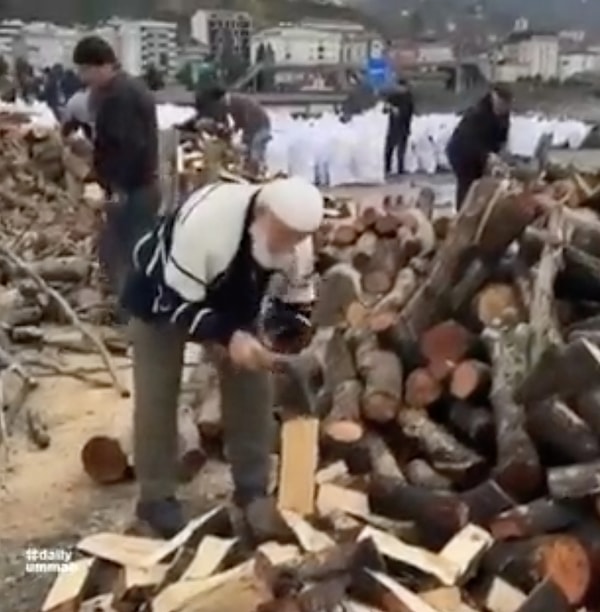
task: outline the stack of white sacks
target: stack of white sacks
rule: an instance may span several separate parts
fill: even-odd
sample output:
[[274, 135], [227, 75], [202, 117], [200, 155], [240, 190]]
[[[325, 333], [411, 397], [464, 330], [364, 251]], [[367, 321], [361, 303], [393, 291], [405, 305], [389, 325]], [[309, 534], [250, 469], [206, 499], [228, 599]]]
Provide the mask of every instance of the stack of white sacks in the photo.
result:
[[[288, 110], [270, 110], [273, 137], [268, 146], [267, 161], [269, 173], [282, 172], [303, 177], [320, 185], [328, 186], [384, 182], [383, 150], [387, 125], [387, 116], [380, 105], [344, 123], [333, 113], [325, 113], [318, 118], [308, 119], [294, 119]], [[457, 114], [442, 113], [414, 116], [405, 159], [405, 171], [410, 174], [419, 173], [432, 174], [447, 171], [449, 167], [445, 149], [459, 118]], [[536, 115], [512, 117], [508, 146], [509, 153], [531, 159], [545, 134], [551, 134], [553, 147], [580, 148], [593, 127], [581, 121], [566, 119], [550, 119]], [[194, 108], [167, 104], [157, 106], [157, 116], [160, 129], [166, 130], [194, 115]], [[15, 104], [0, 104], [0, 111], [28, 112], [32, 122], [50, 126], [56, 122], [53, 115], [43, 103], [36, 103], [32, 106], [19, 102]]]

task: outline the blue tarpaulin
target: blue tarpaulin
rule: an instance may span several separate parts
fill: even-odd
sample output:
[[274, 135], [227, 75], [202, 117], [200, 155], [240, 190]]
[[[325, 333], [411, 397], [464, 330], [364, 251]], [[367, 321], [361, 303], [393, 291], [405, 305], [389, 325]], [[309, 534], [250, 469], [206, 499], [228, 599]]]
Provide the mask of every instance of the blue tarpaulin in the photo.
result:
[[367, 78], [371, 86], [376, 90], [380, 89], [390, 82], [393, 78], [393, 71], [388, 61], [385, 57], [372, 57], [368, 59], [366, 69]]

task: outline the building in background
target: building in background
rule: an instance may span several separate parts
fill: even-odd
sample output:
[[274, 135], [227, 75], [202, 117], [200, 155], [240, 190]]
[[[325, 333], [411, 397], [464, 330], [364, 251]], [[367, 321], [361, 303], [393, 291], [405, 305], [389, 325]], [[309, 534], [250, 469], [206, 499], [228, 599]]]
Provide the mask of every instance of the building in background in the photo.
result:
[[559, 39], [557, 34], [527, 31], [511, 33], [502, 46], [496, 68], [495, 79], [509, 82], [525, 78], [535, 78], [547, 81], [559, 79], [560, 60], [560, 48]]
[[282, 65], [320, 65], [343, 64], [361, 68], [365, 66], [370, 57], [382, 57], [385, 50], [385, 43], [379, 34], [366, 30], [362, 25], [345, 21], [305, 20], [294, 24], [285, 23], [257, 32], [252, 39], [252, 59], [256, 58], [258, 48], [262, 45], [273, 49], [274, 63]]
[[176, 73], [178, 65], [177, 26], [175, 22], [147, 20], [119, 20], [115, 19], [94, 30], [112, 44], [124, 70], [134, 75], [141, 75], [148, 66], [153, 65], [166, 75], [171, 76]]
[[24, 22], [20, 20], [2, 20], [0, 23], [0, 53], [4, 58], [8, 60], [14, 55], [14, 50], [15, 42], [19, 37], [24, 26]]
[[210, 54], [216, 57], [222, 53], [224, 45], [231, 43], [235, 53], [246, 62], [250, 63], [252, 56], [251, 51], [252, 19], [249, 13], [237, 11], [219, 10], [197, 10], [190, 19], [191, 37], [199, 43], [208, 47]]
[[23, 25], [20, 32], [13, 41], [13, 56], [26, 59], [34, 69], [39, 70], [57, 64], [67, 66], [71, 64], [73, 51], [82, 34], [80, 29], [59, 26], [51, 23], [41, 22], [32, 22]]
[[592, 73], [600, 73], [600, 54], [589, 50], [583, 50], [579, 52], [565, 53], [560, 55], [560, 73], [559, 77], [561, 81], [566, 81], [577, 76]]

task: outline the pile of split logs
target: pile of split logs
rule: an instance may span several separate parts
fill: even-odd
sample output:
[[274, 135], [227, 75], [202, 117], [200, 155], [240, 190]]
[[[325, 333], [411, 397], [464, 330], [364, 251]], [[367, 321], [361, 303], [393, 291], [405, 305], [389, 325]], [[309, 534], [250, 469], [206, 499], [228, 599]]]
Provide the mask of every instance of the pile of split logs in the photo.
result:
[[[600, 572], [600, 219], [600, 179], [578, 176], [524, 185], [505, 180], [484, 179], [475, 186], [457, 218], [431, 220], [431, 198], [425, 192], [414, 207], [395, 202], [341, 203], [318, 237], [321, 272], [319, 299], [314, 312], [316, 334], [297, 357], [314, 387], [318, 415], [295, 416], [289, 381], [277, 376], [280, 416], [278, 499], [290, 538], [265, 544], [254, 553], [243, 554], [230, 526], [216, 525], [221, 509], [191, 523], [181, 535], [166, 544], [105, 534], [85, 539], [79, 547], [87, 556], [75, 577], [59, 579], [44, 610], [52, 612], [68, 601], [74, 610], [83, 599], [99, 594], [100, 609], [139, 610], [149, 602], [153, 612], [373, 610], [423, 612], [559, 612], [600, 609], [600, 590], [594, 578]], [[198, 371], [199, 388], [182, 402], [180, 425], [182, 473], [190, 477], [222, 435], [218, 389], [207, 364]], [[88, 441], [81, 456], [89, 474], [103, 483], [120, 480], [133, 468], [117, 437]], [[95, 558], [118, 564], [119, 578], [110, 589], [90, 590], [86, 577]]]

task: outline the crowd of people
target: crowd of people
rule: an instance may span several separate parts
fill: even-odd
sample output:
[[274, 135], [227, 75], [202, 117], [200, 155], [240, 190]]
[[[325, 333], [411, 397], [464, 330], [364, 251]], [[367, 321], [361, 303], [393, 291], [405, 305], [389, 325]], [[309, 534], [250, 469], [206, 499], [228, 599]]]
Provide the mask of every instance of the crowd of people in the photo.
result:
[[[144, 83], [122, 72], [110, 44], [93, 35], [78, 42], [72, 58], [84, 88], [72, 95], [61, 114], [65, 136], [80, 126], [93, 144], [93, 175], [106, 192], [105, 226], [99, 239], [99, 257], [121, 305], [133, 350], [135, 470], [140, 489], [136, 517], [163, 538], [172, 536], [185, 525], [183, 508], [176, 498], [177, 408], [185, 342], [201, 342], [219, 373], [226, 446], [234, 483], [232, 512], [241, 531], [255, 543], [275, 537], [283, 525], [268, 489], [273, 420], [270, 375], [276, 361], [275, 350], [286, 351], [310, 330], [310, 312], [315, 296], [312, 234], [319, 228], [325, 213], [322, 193], [304, 178], [280, 178], [261, 185], [223, 183], [207, 184], [158, 216], [161, 197], [158, 179], [158, 131], [154, 97]], [[458, 196], [462, 200], [469, 183], [482, 173], [488, 156], [498, 154], [507, 135], [508, 93], [496, 87], [478, 106], [465, 115], [450, 143], [449, 154], [459, 181]], [[206, 129], [241, 131], [251, 164], [262, 164], [271, 129], [268, 115], [256, 101], [213, 84], [197, 94], [195, 117], [179, 127], [183, 130]], [[414, 106], [408, 85], [401, 80], [386, 98], [389, 121], [385, 152], [387, 170], [391, 172], [394, 155], [400, 173]]]

